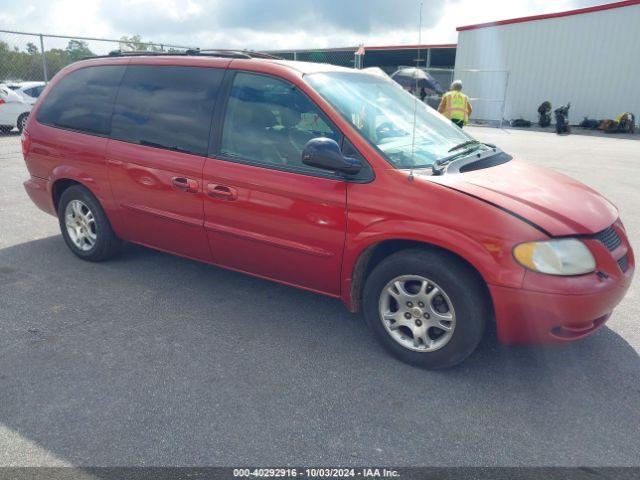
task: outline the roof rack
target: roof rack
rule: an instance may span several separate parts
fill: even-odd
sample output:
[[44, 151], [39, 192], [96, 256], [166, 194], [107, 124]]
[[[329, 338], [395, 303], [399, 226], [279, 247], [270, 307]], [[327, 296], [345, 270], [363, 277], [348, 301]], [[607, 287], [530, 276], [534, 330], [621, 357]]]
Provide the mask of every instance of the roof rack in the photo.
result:
[[89, 58], [99, 58], [121, 56], [204, 56], [228, 58], [241, 58], [248, 59], [252, 58], [273, 59], [282, 59], [282, 57], [265, 53], [248, 50], [209, 49], [201, 50], [202, 49], [188, 49], [183, 52], [143, 51], [134, 51], [114, 50], [105, 56], [86, 57]]
[[213, 49], [198, 49], [189, 49], [184, 53], [187, 55], [200, 55], [224, 57], [239, 58], [253, 58], [276, 59], [282, 59], [282, 57], [266, 53], [250, 50]]

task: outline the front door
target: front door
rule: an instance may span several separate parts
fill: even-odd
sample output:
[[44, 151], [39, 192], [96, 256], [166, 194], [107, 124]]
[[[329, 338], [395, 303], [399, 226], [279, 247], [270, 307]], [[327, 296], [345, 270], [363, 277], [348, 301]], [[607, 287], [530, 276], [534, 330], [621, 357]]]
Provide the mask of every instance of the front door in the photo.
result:
[[338, 141], [340, 136], [311, 101], [292, 84], [270, 76], [242, 72], [235, 75], [229, 96], [224, 119], [219, 151], [205, 162], [203, 176], [205, 225], [215, 263], [231, 268], [329, 294], [339, 294], [341, 261], [346, 229], [346, 183], [332, 174], [303, 165], [301, 160], [303, 147], [309, 139], [321, 136], [333, 138]]
[[224, 69], [176, 66], [129, 65], [123, 78], [114, 109], [111, 136], [107, 150], [107, 159], [110, 182], [118, 208], [117, 223], [127, 240], [198, 259], [212, 260], [203, 224], [202, 171], [208, 146], [211, 120], [218, 90]]

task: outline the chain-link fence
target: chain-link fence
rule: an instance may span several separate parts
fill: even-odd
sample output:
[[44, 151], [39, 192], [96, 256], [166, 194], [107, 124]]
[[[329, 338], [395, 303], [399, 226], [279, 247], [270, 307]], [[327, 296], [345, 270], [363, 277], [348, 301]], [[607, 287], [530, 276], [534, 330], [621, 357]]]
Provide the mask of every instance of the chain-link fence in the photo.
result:
[[318, 63], [324, 63], [353, 68], [357, 66], [356, 61], [355, 48], [353, 49], [333, 49], [311, 50], [303, 50], [269, 51], [269, 53], [276, 55], [286, 60], [291, 60]]
[[[421, 68], [435, 80], [442, 90], [447, 91], [454, 80], [461, 80], [463, 84], [463, 92], [469, 97], [473, 111], [470, 119], [470, 123], [502, 126], [504, 122], [504, 115], [509, 78], [509, 70], [472, 70], [437, 68]], [[433, 93], [427, 95], [424, 101], [435, 109], [438, 105], [443, 95]], [[419, 89], [414, 94], [419, 95], [421, 90]], [[398, 67], [402, 68], [414, 68], [412, 67]]]
[[77, 37], [30, 33], [4, 30], [0, 30], [0, 83], [7, 83], [29, 81], [40, 81], [47, 82], [61, 69], [67, 65], [83, 58], [98, 55], [105, 55], [114, 50], [139, 51], [159, 51], [173, 52], [182, 51], [193, 47], [142, 41], [139, 36], [123, 37], [119, 40], [84, 37]]

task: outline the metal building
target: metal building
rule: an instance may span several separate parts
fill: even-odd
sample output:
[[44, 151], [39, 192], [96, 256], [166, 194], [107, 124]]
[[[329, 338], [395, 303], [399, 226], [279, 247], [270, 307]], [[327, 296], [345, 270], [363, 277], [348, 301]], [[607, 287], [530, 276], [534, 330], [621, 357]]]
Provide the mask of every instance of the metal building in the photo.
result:
[[554, 107], [571, 101], [570, 120], [573, 124], [579, 123], [585, 116], [596, 119], [613, 118], [625, 111], [630, 111], [640, 118], [640, 0], [628, 0], [609, 4], [552, 14], [540, 15], [459, 27], [455, 67], [455, 76], [463, 79], [464, 89], [471, 97], [481, 98], [474, 106], [474, 118], [492, 120], [522, 118], [537, 122], [537, 107], [547, 99]]

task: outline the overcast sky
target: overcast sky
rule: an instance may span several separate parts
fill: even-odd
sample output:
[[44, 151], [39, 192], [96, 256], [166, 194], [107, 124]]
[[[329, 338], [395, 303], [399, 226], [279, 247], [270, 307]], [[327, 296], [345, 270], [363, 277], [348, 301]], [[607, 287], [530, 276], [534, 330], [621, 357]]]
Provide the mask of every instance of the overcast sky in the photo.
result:
[[[357, 45], [414, 44], [418, 42], [418, 24], [419, 0], [121, 0], [2, 0], [0, 11], [0, 29], [112, 38], [139, 34], [146, 40], [190, 46], [226, 48], [277, 49], [292, 48], [307, 48]], [[424, 0], [422, 43], [453, 43], [457, 40], [456, 26], [565, 10], [600, 4], [602, 0]]]

